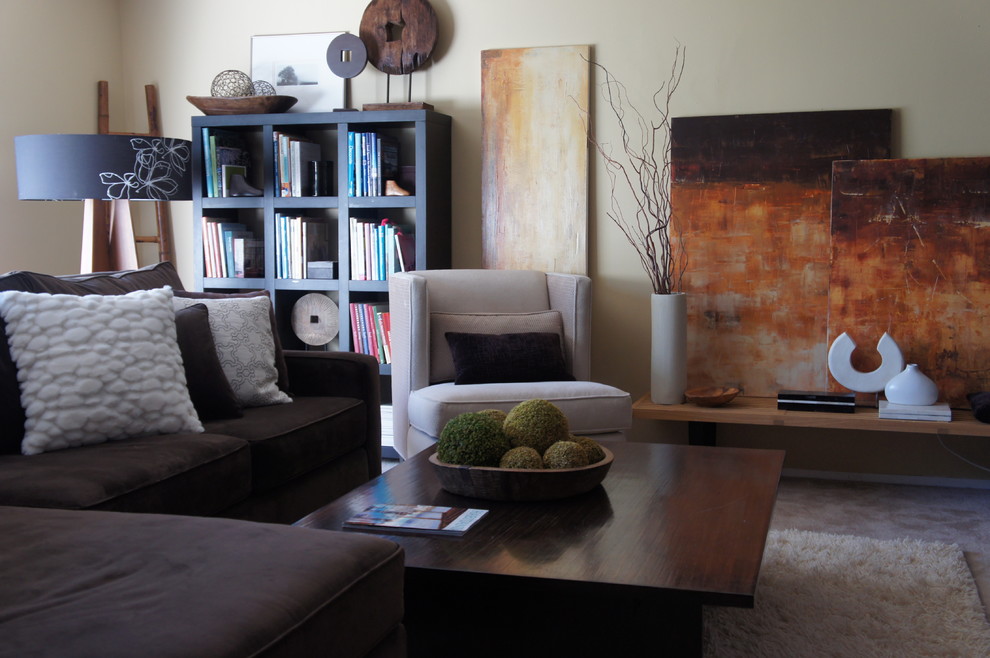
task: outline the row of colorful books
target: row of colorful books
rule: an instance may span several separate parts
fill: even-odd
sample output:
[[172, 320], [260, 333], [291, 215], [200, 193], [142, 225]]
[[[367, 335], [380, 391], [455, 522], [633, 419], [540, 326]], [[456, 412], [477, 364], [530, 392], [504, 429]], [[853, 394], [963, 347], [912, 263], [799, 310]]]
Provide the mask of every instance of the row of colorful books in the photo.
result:
[[250, 156], [243, 136], [235, 131], [203, 127], [201, 136], [203, 145], [205, 186], [208, 197], [230, 197], [230, 181], [232, 176], [239, 174], [248, 180], [250, 165]]
[[397, 139], [393, 136], [369, 132], [352, 132], [347, 135], [348, 164], [348, 195], [353, 197], [374, 196], [384, 196], [385, 182], [390, 179], [395, 180], [399, 172], [399, 148]]
[[379, 221], [352, 217], [350, 221], [349, 238], [350, 248], [351, 280], [386, 281], [389, 275], [397, 271], [411, 271], [415, 264], [415, 250], [413, 236], [405, 232], [387, 219]]
[[283, 279], [301, 279], [308, 278], [309, 264], [313, 262], [324, 262], [330, 260], [329, 227], [327, 223], [300, 216], [289, 216], [279, 213], [276, 217], [276, 277]]
[[274, 177], [276, 182], [277, 196], [284, 197], [311, 196], [313, 181], [310, 174], [309, 161], [321, 161], [322, 153], [321, 145], [308, 138], [279, 131], [273, 131], [274, 162]]
[[391, 364], [390, 333], [390, 320], [389, 307], [387, 303], [368, 304], [364, 303], [350, 303], [351, 334], [353, 341], [353, 351], [373, 356], [382, 364]]
[[255, 238], [254, 233], [242, 223], [232, 222], [204, 217], [202, 222], [204, 265], [204, 273], [206, 277], [223, 278], [246, 278], [262, 277], [264, 270], [264, 241]]

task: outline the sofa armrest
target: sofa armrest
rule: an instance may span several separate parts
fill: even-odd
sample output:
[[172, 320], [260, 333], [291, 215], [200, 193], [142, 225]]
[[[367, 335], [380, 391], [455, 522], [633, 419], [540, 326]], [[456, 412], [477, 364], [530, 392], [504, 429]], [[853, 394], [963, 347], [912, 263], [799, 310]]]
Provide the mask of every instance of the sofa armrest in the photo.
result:
[[381, 473], [381, 397], [378, 361], [369, 355], [350, 352], [336, 351], [323, 352], [296, 350], [286, 350], [284, 354], [288, 371], [291, 393], [297, 396], [349, 397], [362, 400], [367, 410], [365, 448], [368, 458], [369, 475], [373, 478]]

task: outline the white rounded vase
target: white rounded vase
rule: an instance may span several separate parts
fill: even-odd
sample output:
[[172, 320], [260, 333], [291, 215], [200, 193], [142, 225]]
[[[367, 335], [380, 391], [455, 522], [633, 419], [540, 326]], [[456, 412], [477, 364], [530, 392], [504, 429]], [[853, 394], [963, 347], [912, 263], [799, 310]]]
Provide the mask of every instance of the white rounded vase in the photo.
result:
[[683, 404], [687, 381], [686, 369], [687, 353], [687, 297], [685, 293], [651, 294], [652, 343], [651, 348], [651, 400], [656, 404]]
[[884, 389], [885, 395], [889, 403], [904, 405], [925, 406], [934, 404], [938, 398], [938, 388], [934, 381], [925, 375], [919, 368], [917, 364], [908, 364], [903, 371], [889, 380]]

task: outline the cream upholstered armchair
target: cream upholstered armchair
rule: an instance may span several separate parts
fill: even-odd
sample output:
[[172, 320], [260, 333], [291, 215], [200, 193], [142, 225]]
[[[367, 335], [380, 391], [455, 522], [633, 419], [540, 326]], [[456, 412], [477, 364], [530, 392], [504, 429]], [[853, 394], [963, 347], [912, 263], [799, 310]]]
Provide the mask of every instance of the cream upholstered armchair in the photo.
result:
[[[447, 421], [460, 413], [494, 408], [507, 411], [523, 400], [539, 398], [555, 403], [567, 416], [571, 433], [599, 439], [622, 439], [632, 420], [630, 394], [614, 387], [590, 381], [591, 280], [584, 276], [513, 270], [425, 270], [391, 275], [389, 284], [391, 331], [393, 417], [395, 449], [405, 459], [435, 443]], [[449, 332], [471, 340], [496, 341], [507, 334], [545, 338], [556, 332], [561, 342], [549, 336], [563, 353], [564, 378], [572, 374], [575, 381], [506, 381], [474, 383], [454, 383], [457, 378], [477, 382], [477, 369], [470, 371], [471, 343], [467, 343], [468, 360], [462, 347], [455, 362], [445, 334]], [[555, 377], [554, 354], [548, 354], [546, 375]], [[534, 371], [542, 365], [534, 362]], [[494, 361], [489, 353], [487, 364]]]

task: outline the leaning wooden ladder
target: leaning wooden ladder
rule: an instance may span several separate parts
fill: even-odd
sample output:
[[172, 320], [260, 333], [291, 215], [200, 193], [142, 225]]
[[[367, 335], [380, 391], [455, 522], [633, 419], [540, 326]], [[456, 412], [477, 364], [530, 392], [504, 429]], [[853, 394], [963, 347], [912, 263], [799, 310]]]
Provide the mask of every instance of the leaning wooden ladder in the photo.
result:
[[[128, 269], [138, 268], [137, 244], [154, 243], [158, 245], [158, 262], [173, 260], [173, 251], [169, 207], [167, 202], [155, 201], [157, 235], [145, 236], [135, 236], [128, 200], [90, 200], [86, 203], [82, 255], [82, 272]], [[160, 123], [157, 89], [154, 85], [145, 85], [145, 91], [148, 121], [148, 133], [110, 132], [109, 127], [109, 94], [107, 81], [98, 81], [98, 134], [132, 135], [136, 137], [159, 137], [163, 135]]]

